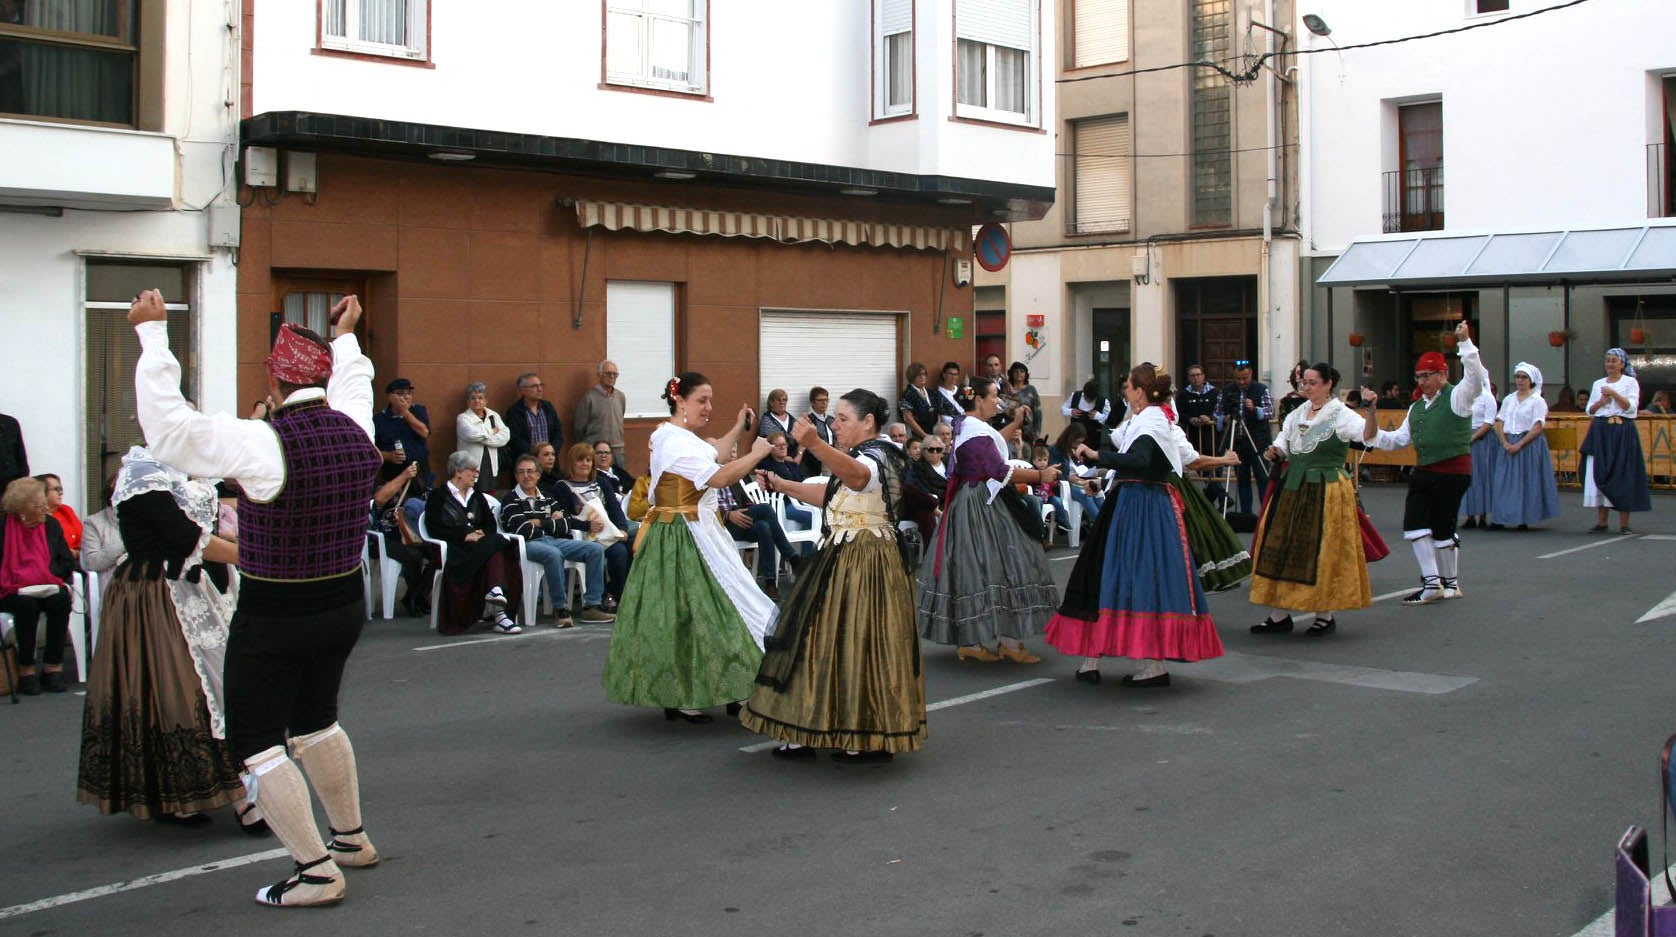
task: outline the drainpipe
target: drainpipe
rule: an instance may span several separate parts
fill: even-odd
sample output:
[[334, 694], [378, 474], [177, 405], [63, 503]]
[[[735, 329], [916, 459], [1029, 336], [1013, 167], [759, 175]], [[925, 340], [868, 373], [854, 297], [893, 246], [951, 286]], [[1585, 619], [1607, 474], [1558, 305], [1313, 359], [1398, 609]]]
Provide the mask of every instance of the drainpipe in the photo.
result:
[[[1272, 262], [1273, 210], [1278, 198], [1278, 158], [1276, 145], [1277, 74], [1271, 66], [1264, 81], [1266, 136], [1266, 191], [1262, 214], [1262, 239], [1259, 281], [1259, 356], [1265, 364], [1266, 382], [1271, 388], [1276, 386], [1277, 364], [1274, 360], [1274, 336], [1271, 310], [1272, 294]], [[1265, 52], [1272, 57], [1275, 50], [1275, 32], [1265, 29]], [[1264, 0], [1264, 23], [1274, 24], [1274, 0]]]

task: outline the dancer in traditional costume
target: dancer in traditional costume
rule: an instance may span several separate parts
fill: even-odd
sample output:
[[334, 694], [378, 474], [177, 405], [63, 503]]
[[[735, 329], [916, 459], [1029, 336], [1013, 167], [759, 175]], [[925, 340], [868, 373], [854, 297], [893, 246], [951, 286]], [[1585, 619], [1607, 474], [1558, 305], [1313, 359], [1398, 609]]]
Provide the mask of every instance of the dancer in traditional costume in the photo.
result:
[[[1189, 545], [1202, 586], [1207, 591], [1224, 591], [1238, 587], [1252, 574], [1252, 557], [1225, 518], [1215, 507], [1205, 493], [1181, 474], [1172, 473], [1169, 480], [1180, 496]], [[1223, 464], [1221, 460], [1205, 456], [1194, 448], [1179, 421], [1174, 421], [1172, 430], [1183, 469], [1200, 470]]]
[[990, 662], [1040, 663], [1040, 658], [1025, 650], [1019, 640], [1040, 631], [1052, 613], [1058, 592], [1040, 544], [1011, 513], [1030, 510], [1010, 487], [1014, 484], [1057, 483], [1058, 468], [1034, 469], [1008, 465], [1006, 442], [990, 423], [1000, 404], [996, 385], [981, 377], [954, 392], [966, 413], [956, 422], [944, 515], [919, 567], [917, 608], [921, 636], [936, 643], [957, 646], [957, 659]]
[[[225, 742], [223, 670], [233, 599], [216, 590], [202, 568], [203, 561], [236, 562], [236, 547], [215, 536], [219, 506], [213, 486], [195, 481], [155, 460], [145, 448], [135, 447], [124, 457], [111, 500], [127, 554], [107, 580], [99, 636], [87, 678], [77, 799], [106, 813], [127, 812], [139, 818], [181, 822], [208, 821], [205, 811], [244, 799], [239, 769]], [[257, 832], [264, 830], [248, 805], [240, 812]]]
[[[372, 363], [361, 351], [353, 331], [362, 311], [356, 296], [347, 296], [333, 308], [334, 338], [330, 344], [306, 329], [283, 324], [267, 362], [271, 398], [282, 401], [266, 422], [195, 412], [180, 395], [180, 365], [168, 348], [164, 300], [150, 289], [137, 298], [129, 314], [143, 347], [136, 375], [138, 417], [154, 458], [189, 475], [234, 480], [240, 484], [238, 561], [242, 579], [227, 645], [224, 679], [228, 742], [243, 766], [247, 797], [296, 862], [293, 875], [256, 893], [259, 904], [288, 907], [336, 903], [345, 893], [341, 868], [374, 866], [380, 857], [363, 830], [355, 753], [338, 720], [338, 685], [366, 618], [360, 568], [370, 502], [381, 458], [372, 441]], [[324, 807], [333, 837], [328, 845], [319, 837], [309, 797], [310, 782]]]
[[[1420, 397], [1410, 404], [1403, 423], [1394, 431], [1379, 430], [1377, 421], [1367, 419], [1363, 442], [1389, 451], [1413, 445], [1417, 463], [1410, 477], [1403, 519], [1404, 538], [1411, 543], [1421, 573], [1421, 588], [1402, 599], [1407, 605], [1422, 605], [1463, 595], [1458, 582], [1459, 544], [1456, 528], [1462, 497], [1470, 484], [1472, 467], [1470, 447], [1472, 405], [1489, 380], [1465, 320], [1455, 330], [1463, 374], [1459, 386], [1447, 382], [1448, 361], [1437, 351], [1423, 353], [1416, 364], [1415, 377]], [[1372, 406], [1378, 397], [1366, 388], [1361, 395], [1365, 406]]]
[[1542, 375], [1537, 366], [1521, 361], [1515, 368], [1515, 390], [1503, 400], [1495, 422], [1495, 434], [1503, 453], [1496, 465], [1489, 518], [1492, 527], [1513, 526], [1522, 529], [1557, 516], [1560, 510], [1556, 478], [1548, 445], [1543, 431], [1548, 408], [1541, 392]]
[[1495, 422], [1498, 407], [1493, 385], [1486, 384], [1473, 403], [1470, 419], [1471, 432], [1469, 450], [1471, 461], [1471, 482], [1462, 499], [1461, 511], [1467, 519], [1461, 526], [1467, 529], [1490, 526], [1488, 515], [1492, 501], [1497, 470], [1504, 453], [1503, 446], [1495, 431]]
[[[1133, 367], [1122, 389], [1131, 414], [1113, 433], [1114, 452], [1079, 447], [1077, 457], [1116, 471], [1117, 480], [1073, 568], [1062, 605], [1047, 626], [1047, 642], [1063, 653], [1084, 658], [1075, 678], [1087, 683], [1100, 683], [1099, 658], [1126, 657], [1144, 661], [1142, 669], [1121, 679], [1125, 687], [1169, 687], [1170, 675], [1163, 661], [1197, 661], [1223, 655], [1188, 542], [1180, 491], [1169, 482], [1183, 468], [1174, 425], [1162, 408], [1172, 395], [1169, 376], [1148, 363]], [[1239, 456], [1233, 453], [1205, 460], [1208, 466], [1225, 467], [1239, 464]]]
[[1253, 634], [1279, 634], [1293, 631], [1292, 610], [1314, 613], [1306, 635], [1319, 638], [1337, 630], [1334, 610], [1367, 608], [1371, 603], [1371, 591], [1361, 534], [1355, 486], [1344, 467], [1350, 443], [1362, 439], [1365, 421], [1335, 396], [1340, 374], [1323, 361], [1307, 367], [1299, 384], [1307, 402], [1290, 413], [1268, 454], [1271, 459], [1284, 461], [1275, 495], [1266, 504], [1253, 540], [1255, 563], [1250, 602], [1280, 610], [1250, 629]]
[[713, 405], [711, 384], [702, 374], [686, 372], [668, 382], [663, 395], [674, 417], [652, 433], [650, 471], [653, 505], [639, 528], [634, 560], [617, 613], [603, 678], [608, 700], [629, 705], [661, 707], [667, 720], [704, 724], [713, 720], [703, 709], [726, 703], [731, 707], [750, 695], [762, 656], [762, 643], [776, 610], [742, 563], [731, 536], [722, 529], [716, 506], [716, 491], [744, 478], [772, 449], [766, 438], [755, 436], [748, 454], [719, 465], [719, 453], [731, 452], [742, 433], [748, 433], [754, 413], [744, 406], [731, 430], [713, 445], [696, 434], [709, 424]]
[[821, 546], [791, 588], [773, 634], [769, 636], [756, 687], [740, 718], [746, 728], [785, 742], [773, 753], [780, 758], [809, 758], [817, 748], [833, 748], [836, 761], [886, 762], [896, 753], [918, 751], [926, 736], [926, 714], [911, 572], [896, 526], [901, 509], [907, 463], [900, 449], [879, 431], [888, 411], [884, 399], [858, 388], [840, 397], [833, 426], [840, 449], [827, 445], [806, 418], [797, 424], [798, 441], [833, 474], [825, 485], [790, 481], [764, 472], [767, 488], [824, 507]]
[[1595, 532], [1606, 532], [1609, 509], [1617, 509], [1620, 519], [1620, 533], [1631, 534], [1629, 514], [1651, 510], [1650, 491], [1638, 429], [1636, 423], [1640, 391], [1635, 369], [1623, 348], [1612, 348], [1606, 352], [1604, 363], [1606, 376], [1593, 382], [1585, 410], [1592, 417], [1579, 453], [1585, 457], [1583, 506], [1597, 508], [1597, 524], [1591, 529]]

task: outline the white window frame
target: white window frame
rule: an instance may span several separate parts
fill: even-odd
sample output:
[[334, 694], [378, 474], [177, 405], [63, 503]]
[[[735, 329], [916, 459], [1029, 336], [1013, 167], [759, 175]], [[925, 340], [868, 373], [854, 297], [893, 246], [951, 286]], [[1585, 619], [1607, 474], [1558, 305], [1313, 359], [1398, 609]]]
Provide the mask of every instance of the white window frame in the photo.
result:
[[621, 374], [617, 386], [627, 397], [626, 418], [669, 417], [667, 403], [661, 397], [668, 380], [678, 373], [677, 323], [680, 298], [676, 282], [608, 280], [606, 291], [606, 358], [618, 364]]
[[319, 7], [320, 31], [320, 47], [324, 49], [393, 58], [412, 61], [427, 61], [429, 57], [429, 33], [428, 0], [400, 0], [406, 4], [408, 44], [404, 45], [371, 41], [356, 38], [360, 32], [360, 7], [357, 0], [336, 0], [344, 5], [345, 35], [334, 35], [327, 31], [327, 8], [334, 0], [321, 0]]
[[[1028, 49], [980, 42], [984, 49], [986, 81], [985, 85], [984, 106], [960, 102], [960, 43], [979, 40], [962, 38], [960, 26], [960, 7], [965, 0], [956, 0], [956, 12], [954, 105], [956, 117], [1029, 127], [1039, 127], [1041, 106], [1040, 0], [1012, 0], [1027, 5], [1029, 14]], [[999, 47], [1025, 53], [1025, 112], [1009, 111], [989, 106], [996, 98], [997, 83], [996, 52]]]
[[[606, 84], [610, 84], [700, 95], [708, 94], [708, 0], [691, 0], [692, 17], [682, 17], [646, 10], [643, 0], [607, 0], [602, 27], [604, 34], [604, 71]], [[657, 21], [683, 23], [690, 28], [689, 62], [691, 70], [688, 80], [684, 81], [656, 77], [652, 74], [653, 64], [647, 52], [651, 46], [651, 29]], [[611, 71], [611, 21], [613, 14], [638, 17], [638, 39], [640, 51], [640, 67], [637, 72]]]
[[[917, 68], [913, 0], [873, 0], [874, 47], [873, 62], [873, 115], [874, 119], [911, 115], [916, 112]], [[908, 58], [908, 84], [906, 101], [893, 105], [889, 99], [893, 59], [890, 55], [891, 38], [907, 34]], [[906, 30], [897, 29], [887, 34], [887, 17], [885, 7], [899, 3], [908, 6], [908, 21]]]

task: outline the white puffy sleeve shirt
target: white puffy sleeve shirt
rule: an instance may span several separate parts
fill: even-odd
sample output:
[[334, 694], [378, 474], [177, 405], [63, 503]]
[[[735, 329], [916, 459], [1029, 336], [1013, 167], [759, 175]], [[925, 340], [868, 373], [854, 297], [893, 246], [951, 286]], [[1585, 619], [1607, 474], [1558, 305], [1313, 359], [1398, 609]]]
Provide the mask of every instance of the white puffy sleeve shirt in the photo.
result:
[[[1598, 379], [1593, 383], [1585, 411], [1594, 417], [1604, 417], [1619, 416], [1630, 419], [1635, 418], [1639, 407], [1640, 393], [1638, 379], [1622, 374], [1616, 383], [1611, 383], [1605, 378]], [[1593, 410], [1593, 405], [1604, 397], [1603, 390], [1608, 386], [1626, 399], [1629, 405], [1627, 409], [1618, 405], [1615, 400], [1611, 400], [1597, 411]]]
[[1533, 393], [1527, 399], [1520, 401], [1516, 392], [1507, 395], [1502, 404], [1497, 418], [1503, 425], [1502, 432], [1509, 435], [1525, 433], [1544, 421], [1548, 412], [1548, 405], [1540, 394]]

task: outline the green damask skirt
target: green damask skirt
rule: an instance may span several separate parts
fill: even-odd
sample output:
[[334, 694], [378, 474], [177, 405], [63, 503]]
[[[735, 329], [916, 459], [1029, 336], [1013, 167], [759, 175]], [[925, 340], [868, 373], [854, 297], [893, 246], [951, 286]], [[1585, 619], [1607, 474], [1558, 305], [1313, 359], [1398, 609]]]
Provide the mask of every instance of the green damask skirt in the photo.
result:
[[741, 700], [750, 696], [762, 655], [737, 608], [711, 572], [684, 520], [651, 524], [639, 544], [618, 610], [603, 677], [607, 699], [622, 704], [674, 708], [699, 709]]

